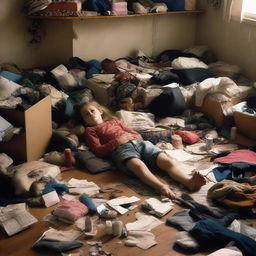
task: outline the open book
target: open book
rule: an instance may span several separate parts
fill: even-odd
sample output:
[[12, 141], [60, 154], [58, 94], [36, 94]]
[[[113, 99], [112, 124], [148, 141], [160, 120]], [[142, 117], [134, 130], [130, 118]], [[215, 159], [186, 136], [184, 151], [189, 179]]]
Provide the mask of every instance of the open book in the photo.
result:
[[5, 207], [0, 207], [0, 225], [4, 230], [7, 234], [9, 236], [11, 236], [29, 227], [34, 223], [38, 221], [37, 219], [26, 210], [26, 205], [22, 203], [20, 204], [9, 205]]

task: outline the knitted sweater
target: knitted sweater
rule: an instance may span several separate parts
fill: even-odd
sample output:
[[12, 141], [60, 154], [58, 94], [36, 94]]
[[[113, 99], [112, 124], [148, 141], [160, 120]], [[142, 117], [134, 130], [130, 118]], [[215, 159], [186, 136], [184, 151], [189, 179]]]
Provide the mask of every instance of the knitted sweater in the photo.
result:
[[121, 136], [126, 133], [131, 133], [135, 138], [133, 139], [141, 139], [141, 138], [140, 134], [133, 130], [129, 128], [122, 122], [118, 120], [113, 119], [92, 127], [87, 127], [85, 131], [85, 138], [91, 151], [96, 155], [100, 157], [109, 156], [119, 145], [117, 141], [117, 139]]

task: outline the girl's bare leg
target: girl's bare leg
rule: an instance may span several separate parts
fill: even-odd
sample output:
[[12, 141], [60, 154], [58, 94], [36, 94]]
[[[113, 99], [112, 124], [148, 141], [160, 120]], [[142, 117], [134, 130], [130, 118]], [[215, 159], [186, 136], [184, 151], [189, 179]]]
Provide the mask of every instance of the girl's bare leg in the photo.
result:
[[170, 186], [160, 181], [148, 168], [145, 164], [144, 162], [137, 158], [132, 158], [126, 161], [126, 167], [130, 170], [137, 176], [141, 179], [140, 180], [159, 191], [161, 194], [170, 198], [175, 198], [175, 194], [173, 192], [170, 188]]
[[192, 177], [188, 175], [181, 170], [177, 165], [174, 160], [173, 160], [164, 153], [160, 153], [157, 158], [157, 166], [162, 170], [168, 173], [169, 176], [176, 181], [186, 186], [190, 191], [194, 191], [199, 190], [202, 186], [206, 184], [206, 180], [204, 176], [198, 172], [193, 173]]

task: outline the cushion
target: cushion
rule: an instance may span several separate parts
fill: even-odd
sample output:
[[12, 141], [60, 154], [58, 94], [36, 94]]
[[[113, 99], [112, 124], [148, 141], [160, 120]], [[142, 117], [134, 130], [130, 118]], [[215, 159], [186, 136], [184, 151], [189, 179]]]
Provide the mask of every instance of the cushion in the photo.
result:
[[84, 86], [85, 78], [85, 71], [81, 71], [75, 72], [77, 71], [71, 70], [69, 71], [65, 66], [61, 64], [52, 70], [51, 71], [58, 83], [62, 90], [70, 91]]
[[9, 71], [3, 70], [4, 71], [0, 71], [0, 75], [5, 78], [16, 83], [19, 83], [21, 81], [22, 77], [20, 74], [17, 74]]
[[179, 57], [196, 57], [194, 58], [198, 57], [194, 54], [189, 52], [184, 52], [180, 50], [174, 50], [170, 49], [172, 50], [166, 50], [159, 54], [156, 59], [158, 61], [171, 61]]
[[120, 110], [116, 112], [116, 114], [118, 117], [119, 118], [124, 121], [124, 122], [128, 127], [137, 131], [149, 129], [155, 127], [154, 119], [154, 115], [150, 113], [139, 112], [133, 111]]
[[56, 88], [49, 84], [42, 84], [39, 88], [41, 94], [45, 96], [50, 95], [51, 99], [52, 108], [53, 107], [54, 107], [60, 102], [64, 99], [67, 99], [69, 96], [65, 93], [62, 91], [57, 90]]
[[153, 78], [151, 79], [157, 84], [162, 85], [166, 85], [172, 83], [179, 83], [180, 80], [178, 75], [170, 71], [164, 70], [166, 71], [161, 71], [157, 74], [154, 74]]
[[179, 135], [182, 139], [182, 141], [189, 144], [193, 144], [199, 141], [200, 139], [200, 138], [195, 131], [176, 131], [175, 134]]
[[163, 92], [158, 96], [152, 100], [148, 107], [149, 111], [159, 118], [176, 116], [182, 114], [185, 109], [185, 101], [180, 89], [178, 85], [174, 84], [173, 85], [172, 87], [165, 87]]
[[110, 170], [114, 170], [116, 168], [110, 158], [100, 158], [95, 155], [95, 154], [88, 150], [85, 151], [80, 151], [75, 153], [74, 155], [76, 159], [78, 165], [83, 168], [83, 167], [88, 171], [93, 174], [94, 174]]
[[205, 63], [201, 61], [197, 58], [187, 57], [179, 57], [175, 59], [174, 59], [171, 64], [174, 69], [180, 69], [197, 68], [203, 68], [207, 69], [208, 67]]
[[191, 68], [187, 69], [172, 69], [172, 72], [178, 75], [180, 79], [180, 83], [184, 85], [189, 85], [197, 82], [201, 82], [206, 79], [209, 78], [214, 77], [214, 75], [210, 70], [203, 68]]
[[47, 163], [40, 161], [30, 161], [13, 167], [12, 170], [15, 173], [13, 179], [13, 183], [15, 187], [15, 194], [18, 195], [26, 195], [30, 190], [31, 186], [33, 183], [38, 181], [43, 177], [55, 178], [60, 172], [60, 170], [58, 166]]

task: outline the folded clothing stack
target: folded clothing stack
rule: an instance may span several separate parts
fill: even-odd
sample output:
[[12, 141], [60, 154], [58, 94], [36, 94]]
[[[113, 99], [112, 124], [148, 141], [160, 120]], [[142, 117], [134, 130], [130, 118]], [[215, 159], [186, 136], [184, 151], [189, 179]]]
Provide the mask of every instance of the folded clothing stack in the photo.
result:
[[112, 9], [111, 14], [114, 15], [126, 15], [128, 14], [127, 3], [128, 2], [123, 1], [125, 2], [113, 2], [112, 5]]
[[75, 222], [76, 220], [85, 215], [88, 213], [88, 207], [82, 203], [77, 199], [73, 199], [68, 201], [69, 200], [64, 201], [64, 203], [56, 208], [53, 212], [53, 215], [64, 222], [71, 224]]
[[45, 10], [49, 10], [53, 11], [62, 10], [77, 11], [81, 11], [82, 9], [82, 3], [79, 1], [62, 1], [58, 2], [53, 2], [49, 4]]
[[25, 0], [24, 3], [24, 10], [26, 14], [30, 15], [42, 10], [46, 8], [52, 1], [50, 0]]

